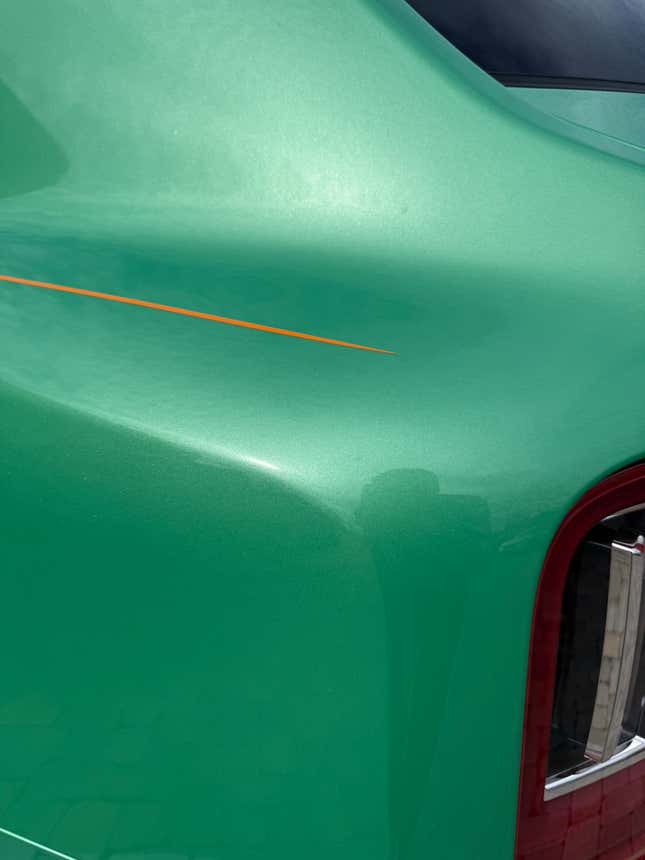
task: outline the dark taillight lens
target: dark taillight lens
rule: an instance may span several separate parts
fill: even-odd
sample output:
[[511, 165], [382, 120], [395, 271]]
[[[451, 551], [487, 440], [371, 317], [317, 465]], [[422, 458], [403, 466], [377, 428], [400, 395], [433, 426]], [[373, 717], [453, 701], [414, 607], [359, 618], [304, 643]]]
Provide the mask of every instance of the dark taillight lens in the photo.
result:
[[593, 860], [606, 857], [639, 858], [645, 851], [645, 749], [643, 713], [645, 702], [645, 661], [643, 657], [645, 542], [645, 467], [636, 467], [610, 477], [584, 496], [565, 519], [548, 552], [538, 589], [532, 634], [518, 820], [517, 855], [522, 860]]

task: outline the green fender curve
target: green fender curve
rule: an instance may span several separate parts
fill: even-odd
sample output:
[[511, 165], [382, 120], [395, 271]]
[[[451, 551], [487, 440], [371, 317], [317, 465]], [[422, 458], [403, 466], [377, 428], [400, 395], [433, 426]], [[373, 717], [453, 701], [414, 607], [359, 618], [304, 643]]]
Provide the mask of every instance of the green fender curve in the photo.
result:
[[[546, 548], [565, 511], [595, 480], [645, 455], [645, 183], [638, 151], [557, 118], [546, 118], [473, 67], [401, 3], [202, 0], [132, 3], [127, 0], [23, 0], [4, 13], [0, 43], [0, 275], [49, 285], [0, 280], [0, 530], [1, 548], [0, 827], [79, 860], [511, 859], [513, 844], [528, 642], [535, 587]], [[28, 845], [0, 835], [0, 857], [16, 860], [36, 856]], [[139, 301], [143, 305], [50, 288], [53, 284]], [[226, 318], [229, 322], [161, 310], [151, 304]], [[263, 326], [318, 336], [322, 342], [263, 330]], [[392, 354], [340, 346], [327, 340], [381, 348]]]

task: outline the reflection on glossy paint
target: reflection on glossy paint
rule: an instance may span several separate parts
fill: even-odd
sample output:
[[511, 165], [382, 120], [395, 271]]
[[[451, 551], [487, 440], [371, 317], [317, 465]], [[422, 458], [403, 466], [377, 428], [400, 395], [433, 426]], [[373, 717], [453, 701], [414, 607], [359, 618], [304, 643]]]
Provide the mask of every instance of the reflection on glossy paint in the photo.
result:
[[[4, 829], [0, 827], [0, 834], [31, 849], [35, 849], [43, 852], [49, 856], [60, 858], [60, 860], [77, 860], [71, 856], [60, 852], [52, 848], [33, 841], [28, 838]], [[10, 846], [5, 846], [5, 850], [3, 850], [2, 855], [6, 860], [11, 860], [6, 856], [11, 853], [13, 849], [15, 854], [15, 845]]]
[[[20, 389], [0, 389], [0, 488], [3, 614], [0, 749], [0, 823], [82, 859], [371, 860], [463, 857], [494, 860], [511, 855], [528, 631], [537, 572], [556, 522], [585, 481], [643, 452], [642, 321], [637, 313], [642, 279], [643, 191], [633, 165], [559, 138], [560, 120], [542, 128], [517, 119], [516, 98], [487, 91], [469, 64], [449, 66], [441, 40], [401, 2], [338, 0], [334, 3], [186, 0], [150, 3], [21, 0], [1, 22], [4, 80], [63, 148], [70, 165], [58, 185], [1, 200], [0, 271], [132, 295], [311, 330], [311, 322], [348, 339], [359, 329], [369, 343], [406, 345], [399, 358], [365, 362], [365, 354], [221, 327], [190, 325], [174, 314], [133, 313], [122, 305], [23, 290], [0, 296], [0, 376]], [[488, 773], [492, 747], [497, 753], [491, 791], [464, 791], [464, 773]], [[29, 165], [34, 184], [56, 181], [47, 145]], [[8, 138], [9, 169], [22, 157], [20, 137]], [[479, 498], [505, 534], [488, 535]]]
[[[490, 513], [485, 499], [474, 496], [441, 494], [437, 475], [425, 469], [396, 469], [377, 476], [364, 488], [357, 518], [365, 530], [383, 593], [387, 630], [389, 693], [388, 697], [389, 755], [389, 803], [392, 857], [401, 860], [410, 856], [439, 739], [446, 740], [440, 728], [444, 718], [442, 692], [447, 687], [464, 621], [468, 573], [491, 548]], [[436, 622], [438, 618], [449, 619], [449, 627]]]
[[[329, 855], [341, 844], [352, 857], [375, 858], [386, 841], [383, 630], [380, 588], [358, 530], [278, 478], [274, 470], [195, 456], [194, 451], [18, 394], [1, 428], [0, 469], [13, 474], [1, 487], [13, 500], [2, 521], [4, 549], [30, 561], [3, 573], [3, 598], [14, 610], [0, 628], [0, 652], [7, 653], [20, 641], [20, 660], [4, 665], [0, 707], [0, 753], [3, 783], [13, 791], [0, 805], [0, 820], [11, 830], [80, 858], [216, 857], [224, 844], [229, 857], [306, 854], [313, 834]], [[73, 439], [75, 467], [60, 453]], [[365, 786], [364, 761], [372, 761], [370, 784]]]
[[267, 461], [262, 460], [258, 458], [242, 454], [238, 455], [240, 459], [252, 465], [255, 465], [265, 469], [268, 469], [274, 471], [278, 471], [279, 467], [276, 465]]

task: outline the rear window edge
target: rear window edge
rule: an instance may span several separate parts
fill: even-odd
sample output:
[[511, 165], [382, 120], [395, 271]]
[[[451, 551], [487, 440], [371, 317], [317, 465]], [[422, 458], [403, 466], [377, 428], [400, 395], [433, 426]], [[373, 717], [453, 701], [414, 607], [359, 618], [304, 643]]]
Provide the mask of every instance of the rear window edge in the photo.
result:
[[638, 93], [645, 93], [645, 83], [573, 77], [560, 77], [525, 75], [509, 74], [500, 74], [489, 72], [498, 82], [508, 87], [516, 87], [554, 89], [581, 90]]

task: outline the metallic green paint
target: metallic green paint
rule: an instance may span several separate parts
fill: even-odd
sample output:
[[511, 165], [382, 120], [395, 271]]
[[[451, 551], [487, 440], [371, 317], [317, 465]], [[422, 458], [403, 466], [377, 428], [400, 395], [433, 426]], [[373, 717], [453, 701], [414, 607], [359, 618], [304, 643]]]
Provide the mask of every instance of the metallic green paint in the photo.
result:
[[[0, 285], [0, 484], [3, 612], [0, 705], [0, 826], [75, 857], [120, 860], [294, 858], [510, 858], [512, 854], [528, 635], [538, 569], [551, 536], [570, 503], [597, 478], [645, 455], [644, 174], [628, 147], [610, 141], [611, 156], [587, 144], [603, 137], [534, 111], [467, 62], [401, 3], [353, 0], [330, 3], [191, 0], [151, 3], [22, 0], [3, 19], [1, 51], [0, 272], [185, 307], [392, 348], [397, 357], [340, 349], [77, 296]], [[12, 842], [2, 857], [24, 857]]]
[[301, 332], [297, 332], [242, 320], [235, 319], [201, 311], [147, 301], [133, 297], [81, 289], [67, 285], [63, 285], [14, 277], [6, 275], [0, 275], [0, 281], [59, 292], [87, 297], [155, 310], [248, 329], [286, 336], [343, 347], [394, 355], [394, 352], [380, 348], [341, 341]]
[[645, 93], [633, 93], [553, 89], [517, 88], [517, 95], [527, 100], [538, 109], [565, 119], [645, 150]]

